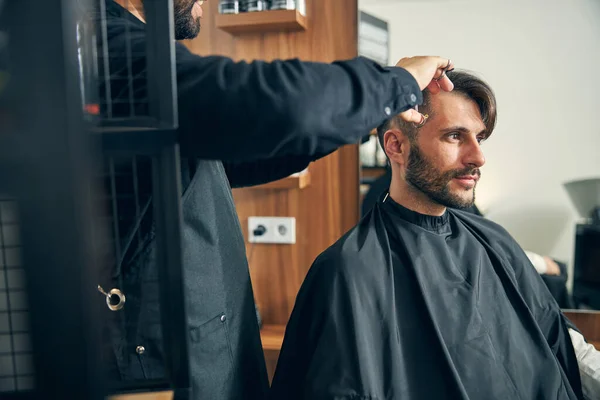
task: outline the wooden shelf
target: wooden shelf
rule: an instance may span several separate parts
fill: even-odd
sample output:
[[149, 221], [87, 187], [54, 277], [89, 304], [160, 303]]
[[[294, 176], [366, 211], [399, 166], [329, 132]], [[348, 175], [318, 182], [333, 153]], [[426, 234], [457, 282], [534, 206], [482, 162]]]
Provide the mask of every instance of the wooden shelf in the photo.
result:
[[285, 332], [285, 325], [264, 325], [261, 329], [261, 339], [264, 351], [280, 351], [283, 341]]
[[251, 33], [275, 31], [298, 31], [305, 30], [307, 26], [307, 18], [297, 10], [268, 10], [270, 11], [248, 12], [237, 14], [216, 14], [216, 27], [234, 35], [246, 33]]
[[282, 179], [276, 181], [261, 185], [253, 186], [245, 189], [260, 190], [284, 190], [299, 189], [303, 189], [310, 185], [311, 180], [310, 171], [304, 171], [304, 172], [292, 175]]

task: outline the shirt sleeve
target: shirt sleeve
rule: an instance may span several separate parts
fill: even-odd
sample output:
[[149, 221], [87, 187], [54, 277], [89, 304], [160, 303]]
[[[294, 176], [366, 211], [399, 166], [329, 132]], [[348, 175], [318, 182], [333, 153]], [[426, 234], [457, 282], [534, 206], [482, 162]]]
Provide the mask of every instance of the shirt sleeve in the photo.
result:
[[202, 57], [192, 54], [184, 48], [177, 48], [177, 63], [179, 106], [179, 132], [182, 151], [204, 158], [244, 161], [291, 155], [305, 156], [329, 152], [345, 144], [357, 143], [364, 135], [387, 119], [421, 102], [422, 96], [416, 81], [405, 69], [393, 67], [384, 68], [369, 60], [361, 57], [329, 64], [289, 60], [242, 62], [235, 62], [228, 58], [217, 56]]
[[238, 163], [232, 162], [224, 162], [223, 165], [231, 187], [238, 188], [253, 186], [270, 182], [285, 178], [293, 174], [303, 172], [314, 159], [311, 157], [289, 156], [281, 158], [273, 158], [266, 160], [262, 160]]
[[569, 334], [571, 338], [576, 355], [580, 373], [582, 386], [584, 397], [587, 400], [595, 400], [600, 399], [600, 352], [591, 344], [587, 343], [582, 335], [578, 332], [572, 329], [569, 329]]
[[[192, 53], [180, 43], [176, 43], [175, 56], [176, 65], [180, 148], [184, 156], [235, 162], [262, 160], [290, 155], [305, 156], [328, 153], [342, 145], [356, 143], [371, 130], [393, 116], [422, 102], [422, 94], [417, 82], [410, 73], [400, 67], [384, 67], [363, 57], [331, 63], [306, 62], [296, 59], [286, 60], [238, 62], [224, 56], [201, 56]], [[111, 17], [108, 22], [108, 59], [99, 64], [103, 75], [110, 74], [110, 81], [100, 88], [101, 96], [110, 87], [110, 102], [126, 117], [131, 111], [128, 106], [132, 96], [136, 100], [135, 114], [143, 115], [144, 109], [148, 109], [147, 95], [146, 34], [144, 26], [118, 17]], [[108, 63], [108, 70], [102, 69]]]

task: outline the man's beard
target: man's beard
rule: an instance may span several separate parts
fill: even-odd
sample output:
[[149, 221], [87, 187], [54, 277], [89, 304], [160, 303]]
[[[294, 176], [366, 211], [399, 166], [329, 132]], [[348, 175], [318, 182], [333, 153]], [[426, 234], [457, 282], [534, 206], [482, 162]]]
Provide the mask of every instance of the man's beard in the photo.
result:
[[[434, 167], [431, 162], [424, 157], [417, 145], [414, 142], [411, 147], [406, 174], [406, 178], [407, 182], [417, 189], [422, 192], [435, 202], [444, 206], [453, 208], [464, 209], [473, 206], [475, 199], [475, 186], [472, 190], [472, 196], [466, 199], [451, 192], [449, 185], [452, 179], [462, 176], [471, 175], [481, 176], [478, 168], [467, 168], [460, 170], [453, 170], [441, 172]], [[464, 189], [467, 191], [472, 189]]]
[[199, 34], [201, 26], [200, 18], [194, 18], [192, 15], [192, 10], [196, 1], [197, 0], [174, 0], [174, 13], [175, 35], [176, 40], [193, 39]]

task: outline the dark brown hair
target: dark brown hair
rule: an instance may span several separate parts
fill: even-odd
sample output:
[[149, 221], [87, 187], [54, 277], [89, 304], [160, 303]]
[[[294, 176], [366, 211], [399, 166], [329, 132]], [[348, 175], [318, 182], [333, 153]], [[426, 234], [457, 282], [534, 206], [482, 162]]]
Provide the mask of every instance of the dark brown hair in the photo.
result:
[[[493, 91], [489, 85], [481, 79], [467, 72], [457, 70], [446, 73], [454, 85], [453, 93], [462, 95], [476, 103], [479, 109], [481, 116], [486, 128], [484, 133], [486, 138], [490, 136], [495, 126], [497, 117], [496, 108], [496, 100]], [[398, 129], [408, 136], [409, 140], [416, 140], [419, 129], [413, 123], [409, 123], [405, 121], [398, 116], [394, 116], [378, 127], [377, 131], [380, 144], [384, 149], [383, 137], [386, 131], [394, 127]], [[419, 106], [419, 111], [423, 114], [429, 114], [430, 119], [434, 116], [434, 112], [431, 108], [430, 99], [431, 94], [427, 90], [423, 90], [423, 104]]]

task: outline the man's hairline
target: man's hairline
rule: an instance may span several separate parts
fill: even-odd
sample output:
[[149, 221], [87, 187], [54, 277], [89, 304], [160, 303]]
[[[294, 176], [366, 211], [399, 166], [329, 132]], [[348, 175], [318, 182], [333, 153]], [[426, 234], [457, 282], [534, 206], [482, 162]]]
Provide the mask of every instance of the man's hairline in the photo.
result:
[[[395, 129], [400, 132], [409, 139], [409, 141], [413, 142], [417, 140], [422, 127], [415, 128], [414, 135], [407, 134], [399, 127], [399, 123], [401, 120], [400, 114], [393, 117], [389, 126], [381, 137], [382, 145], [385, 143], [385, 135], [387, 132]], [[448, 94], [459, 96], [474, 103], [477, 107], [481, 117], [481, 109], [480, 111], [476, 100], [472, 98], [469, 94], [458, 90], [450, 92], [445, 92]], [[421, 110], [424, 111], [430, 111], [425, 113], [427, 115], [428, 121], [432, 121], [437, 113], [432, 110]], [[427, 96], [429, 109], [431, 106], [431, 98], [432, 94], [428, 92]], [[490, 137], [493, 131], [486, 133], [484, 140]], [[485, 128], [483, 130], [477, 133], [477, 136], [485, 132]], [[485, 125], [483, 118], [479, 120]], [[442, 129], [437, 131], [440, 133], [444, 130]], [[423, 92], [429, 91], [426, 88]], [[423, 127], [428, 123], [426, 122]]]
[[[420, 128], [418, 128], [415, 135], [408, 135], [403, 132], [401, 128], [397, 127], [396, 118], [400, 118], [398, 115], [393, 121], [394, 126], [390, 126], [383, 134], [382, 140], [385, 141], [385, 135], [388, 131], [395, 130], [399, 131], [401, 133], [412, 143], [417, 141], [419, 136]], [[451, 133], [455, 131], [462, 131], [470, 134], [472, 131], [466, 127], [461, 125], [456, 125], [445, 128], [437, 129], [435, 133], [441, 133], [446, 134]], [[485, 134], [484, 140], [490, 137], [492, 132], [486, 133], [485, 124], [482, 118], [478, 119], [483, 123], [484, 129], [479, 131], [474, 135], [478, 136], [482, 134]]]
[[[459, 96], [474, 103], [480, 115], [479, 122], [480, 120], [483, 124], [485, 128], [486, 124], [484, 120], [481, 116], [481, 111], [479, 105], [476, 100], [472, 98], [469, 94], [459, 90], [455, 91], [445, 93], [452, 95]], [[428, 111], [428, 121], [432, 121], [437, 114], [436, 112], [430, 109], [430, 110], [422, 110], [424, 111]], [[396, 115], [392, 121], [396, 128], [401, 131], [401, 129], [397, 127], [397, 122], [400, 115]], [[416, 140], [421, 129], [422, 128], [416, 128], [414, 138]], [[432, 94], [428, 93], [428, 103], [429, 109], [431, 106], [431, 101], [430, 101]], [[451, 128], [463, 128], [470, 133], [472, 131], [465, 127], [456, 126]], [[485, 133], [486, 129], [483, 129], [475, 135], [479, 135]], [[485, 135], [486, 140], [492, 134], [493, 130]], [[452, 129], [450, 128], [444, 128], [437, 131], [440, 133], [446, 129]], [[424, 126], [426, 126], [427, 121]], [[410, 137], [410, 135], [406, 135]]]

